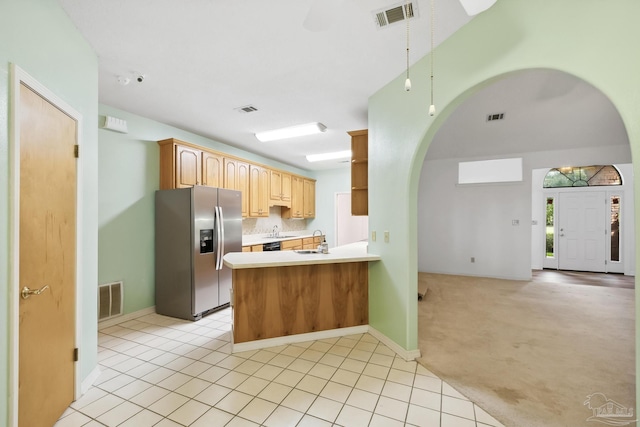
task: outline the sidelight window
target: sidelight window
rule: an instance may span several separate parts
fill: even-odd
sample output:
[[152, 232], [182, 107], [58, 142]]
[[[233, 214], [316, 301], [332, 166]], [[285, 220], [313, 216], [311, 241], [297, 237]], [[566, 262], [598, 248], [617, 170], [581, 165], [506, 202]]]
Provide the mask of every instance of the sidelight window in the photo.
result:
[[612, 196], [610, 199], [610, 219], [611, 223], [610, 234], [610, 260], [618, 262], [620, 261], [620, 213], [620, 196]]
[[555, 253], [555, 236], [554, 219], [555, 215], [554, 208], [555, 208], [554, 197], [546, 197], [546, 242], [545, 247], [546, 253], [546, 257], [553, 258]]

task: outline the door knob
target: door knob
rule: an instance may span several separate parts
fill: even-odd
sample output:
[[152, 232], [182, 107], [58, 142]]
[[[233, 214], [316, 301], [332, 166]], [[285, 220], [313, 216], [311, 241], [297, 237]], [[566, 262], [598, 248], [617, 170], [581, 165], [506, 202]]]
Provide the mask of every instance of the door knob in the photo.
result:
[[46, 285], [39, 289], [32, 290], [25, 286], [21, 291], [21, 295], [23, 299], [26, 299], [30, 297], [28, 296], [35, 295], [39, 295], [44, 291], [50, 287]]

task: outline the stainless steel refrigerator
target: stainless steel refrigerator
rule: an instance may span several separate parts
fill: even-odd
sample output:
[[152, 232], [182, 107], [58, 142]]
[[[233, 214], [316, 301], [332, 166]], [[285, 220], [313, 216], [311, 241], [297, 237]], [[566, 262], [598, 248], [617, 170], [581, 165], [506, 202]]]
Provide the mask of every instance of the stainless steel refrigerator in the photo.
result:
[[189, 320], [198, 320], [208, 313], [227, 306], [230, 301], [232, 271], [223, 264], [223, 256], [229, 252], [240, 252], [242, 248], [241, 192], [232, 190], [200, 186], [189, 188], [156, 191], [155, 201], [155, 283], [156, 313]]

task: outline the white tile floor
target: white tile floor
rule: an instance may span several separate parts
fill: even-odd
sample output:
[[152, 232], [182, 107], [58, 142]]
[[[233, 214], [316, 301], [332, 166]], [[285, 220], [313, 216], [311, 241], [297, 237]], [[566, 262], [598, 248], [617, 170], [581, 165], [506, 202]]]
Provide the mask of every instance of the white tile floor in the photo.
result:
[[416, 362], [406, 362], [369, 334], [306, 342], [234, 354], [230, 354], [231, 309], [224, 309], [194, 323], [152, 314], [100, 330], [98, 359], [103, 372], [92, 388], [63, 414], [54, 427], [98, 426], [157, 427], [184, 426], [205, 427], [228, 426], [308, 427], [323, 426], [376, 426], [481, 427], [502, 425], [481, 409]]

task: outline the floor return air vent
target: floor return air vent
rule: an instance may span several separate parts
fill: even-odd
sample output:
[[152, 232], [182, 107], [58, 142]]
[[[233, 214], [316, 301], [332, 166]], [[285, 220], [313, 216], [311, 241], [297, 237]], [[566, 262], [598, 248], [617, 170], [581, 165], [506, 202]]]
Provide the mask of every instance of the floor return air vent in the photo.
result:
[[123, 310], [123, 282], [121, 281], [99, 285], [98, 300], [98, 321], [105, 320], [122, 314]]

